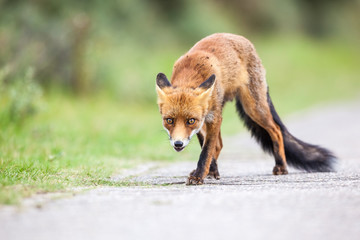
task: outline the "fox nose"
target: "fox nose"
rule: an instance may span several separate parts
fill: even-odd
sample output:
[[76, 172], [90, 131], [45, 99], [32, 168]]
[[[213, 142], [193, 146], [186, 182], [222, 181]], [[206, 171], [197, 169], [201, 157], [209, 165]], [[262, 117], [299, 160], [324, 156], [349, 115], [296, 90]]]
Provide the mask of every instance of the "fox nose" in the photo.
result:
[[181, 141], [175, 141], [174, 144], [174, 146], [178, 148], [183, 147], [183, 142]]

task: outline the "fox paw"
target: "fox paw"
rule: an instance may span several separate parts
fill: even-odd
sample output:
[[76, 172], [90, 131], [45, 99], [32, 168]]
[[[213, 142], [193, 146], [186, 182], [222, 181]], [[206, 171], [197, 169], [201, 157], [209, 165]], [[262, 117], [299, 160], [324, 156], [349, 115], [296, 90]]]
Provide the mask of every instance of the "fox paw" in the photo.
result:
[[203, 180], [202, 180], [198, 177], [189, 176], [187, 180], [186, 185], [202, 185], [204, 183]]
[[202, 178], [201, 180], [201, 178], [197, 176], [196, 171], [197, 170], [195, 170], [191, 172], [187, 180], [186, 185], [202, 185], [204, 182]]
[[283, 166], [275, 166], [273, 169], [273, 175], [284, 175], [288, 174], [287, 168]]
[[210, 171], [207, 176], [207, 178], [212, 179], [220, 180], [218, 179], [220, 179], [220, 175], [218, 171]]

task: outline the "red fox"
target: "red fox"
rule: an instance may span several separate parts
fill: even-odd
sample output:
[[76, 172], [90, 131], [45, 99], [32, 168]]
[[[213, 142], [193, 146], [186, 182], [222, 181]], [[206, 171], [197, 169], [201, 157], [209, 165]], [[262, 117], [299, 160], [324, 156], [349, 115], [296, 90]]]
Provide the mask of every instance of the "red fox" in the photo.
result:
[[168, 134], [172, 147], [179, 152], [185, 148], [192, 137], [196, 134], [202, 149], [196, 169], [191, 172], [187, 180], [188, 185], [202, 184], [207, 176], [219, 179], [220, 177], [217, 165], [217, 160], [223, 145], [220, 130], [222, 119], [222, 110], [226, 102], [235, 100], [238, 113], [253, 137], [259, 142], [263, 150], [273, 155], [275, 159], [274, 175], [288, 174], [287, 164], [309, 172], [318, 171], [322, 172], [333, 171], [333, 164], [337, 159], [330, 151], [324, 148], [306, 143], [292, 136], [280, 119], [271, 101], [265, 77], [265, 70], [257, 53], [252, 43], [244, 37], [226, 33], [217, 33], [204, 38], [197, 43], [185, 54], [178, 59], [173, 68], [171, 84], [163, 73], [158, 74], [156, 80], [156, 89], [158, 97], [158, 105], [163, 121], [163, 125]]

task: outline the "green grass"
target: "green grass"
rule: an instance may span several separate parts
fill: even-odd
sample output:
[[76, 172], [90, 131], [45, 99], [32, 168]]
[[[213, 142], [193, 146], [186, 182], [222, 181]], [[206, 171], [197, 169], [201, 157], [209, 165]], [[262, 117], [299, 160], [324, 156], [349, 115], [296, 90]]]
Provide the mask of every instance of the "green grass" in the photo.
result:
[[[18, 202], [22, 197], [29, 196], [34, 193], [64, 190], [69, 187], [80, 186], [110, 185], [111, 181], [107, 181], [109, 177], [125, 168], [132, 167], [144, 161], [158, 161], [175, 159], [175, 152], [169, 146], [166, 134], [163, 130], [157, 108], [155, 104], [147, 106], [129, 106], [101, 98], [95, 99], [77, 99], [57, 96], [44, 98], [45, 109], [19, 129], [15, 126], [10, 126], [0, 132], [0, 203], [11, 204]], [[189, 150], [182, 154], [182, 158], [191, 159], [193, 151]]]
[[[118, 101], [108, 97], [100, 96], [77, 98], [56, 93], [44, 95], [41, 100], [41, 109], [37, 114], [18, 125], [10, 123], [1, 127], [0, 136], [0, 204], [17, 204], [25, 197], [38, 193], [69, 190], [73, 187], [90, 187], [99, 185], [126, 186], [127, 182], [116, 183], [109, 181], [109, 177], [120, 173], [125, 168], [129, 168], [147, 161], [193, 160], [195, 165], [200, 149], [195, 138], [185, 151], [178, 154], [171, 148], [165, 132], [162, 127], [159, 113], [155, 102], [154, 77], [158, 71], [170, 72], [172, 64], [182, 50], [177, 48], [166, 56], [164, 52], [153, 54], [150, 60], [142, 60], [139, 65], [130, 64], [120, 79], [120, 86], [127, 85], [126, 81], [131, 81], [130, 88], [139, 89], [136, 96], [141, 96], [142, 91], [146, 91], [145, 99], [147, 103]], [[255, 39], [255, 45], [267, 71], [267, 79], [274, 104], [281, 116], [320, 103], [359, 96], [360, 84], [359, 49], [352, 45], [334, 41], [319, 42], [299, 37], [283, 37], [281, 38]], [[223, 135], [235, 134], [242, 130], [242, 125], [235, 112], [234, 104], [230, 103], [225, 107], [222, 131]], [[116, 62], [111, 62], [107, 70], [111, 80], [116, 77]], [[145, 78], [146, 84], [141, 88], [137, 88], [143, 83], [135, 81], [146, 75], [152, 75]], [[133, 71], [138, 75], [135, 80], [130, 77]], [[147, 61], [153, 62], [147, 67]], [[156, 69], [163, 65], [165, 69]], [[131, 95], [131, 89], [126, 93]]]

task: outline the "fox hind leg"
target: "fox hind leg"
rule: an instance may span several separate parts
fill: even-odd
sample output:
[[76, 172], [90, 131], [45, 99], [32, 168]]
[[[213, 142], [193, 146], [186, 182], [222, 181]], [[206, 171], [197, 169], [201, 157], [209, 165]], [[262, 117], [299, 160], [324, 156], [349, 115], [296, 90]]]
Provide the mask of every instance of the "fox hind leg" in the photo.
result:
[[280, 126], [274, 121], [267, 98], [267, 90], [257, 92], [256, 97], [248, 88], [244, 88], [236, 100], [236, 105], [240, 116], [245, 122], [246, 127], [250, 130], [252, 134], [261, 145], [264, 150], [273, 154], [275, 159], [275, 166], [273, 170], [273, 175], [282, 175], [288, 173], [282, 132]]
[[280, 128], [276, 123], [272, 123], [268, 125], [267, 125], [265, 129], [267, 130], [270, 135], [273, 142], [273, 151], [276, 165], [273, 169], [273, 174], [276, 175], [281, 175], [286, 174], [288, 173], [285, 153], [284, 144], [282, 133]]

